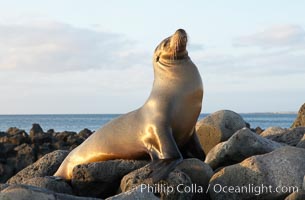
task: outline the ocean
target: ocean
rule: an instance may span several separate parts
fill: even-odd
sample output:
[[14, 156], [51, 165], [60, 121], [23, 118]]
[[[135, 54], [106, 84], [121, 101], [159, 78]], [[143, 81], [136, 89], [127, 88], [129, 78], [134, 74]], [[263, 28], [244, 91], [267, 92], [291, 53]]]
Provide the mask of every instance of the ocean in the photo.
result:
[[[28, 133], [33, 123], [39, 123], [45, 132], [50, 129], [53, 129], [58, 132], [67, 130], [68, 131], [73, 131], [78, 132], [85, 128], [92, 130], [96, 130], [109, 121], [120, 115], [121, 114], [58, 114], [54, 115], [0, 115], [0, 131], [6, 131], [10, 127], [16, 127], [24, 130]], [[245, 114], [240, 114], [246, 122], [248, 122], [251, 126], [252, 129], [258, 126], [264, 129], [273, 126], [277, 126], [285, 128], [289, 128], [291, 126], [297, 115], [298, 114], [290, 114], [268, 113], [249, 113]], [[203, 118], [209, 114], [200, 114], [199, 120]]]

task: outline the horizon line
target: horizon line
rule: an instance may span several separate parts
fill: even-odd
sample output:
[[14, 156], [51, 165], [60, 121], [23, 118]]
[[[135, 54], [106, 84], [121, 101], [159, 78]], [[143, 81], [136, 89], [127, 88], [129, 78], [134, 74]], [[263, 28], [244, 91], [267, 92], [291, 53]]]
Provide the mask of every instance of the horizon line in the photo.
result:
[[[35, 113], [37, 114], [33, 113], [18, 113], [13, 114], [0, 114], [0, 116], [17, 115], [122, 115], [127, 113]], [[285, 111], [267, 112], [240, 112], [232, 111], [239, 114], [298, 114], [298, 112], [292, 111]], [[200, 115], [211, 114], [215, 112], [204, 112], [206, 113], [200, 113]], [[214, 111], [216, 112], [218, 111]]]

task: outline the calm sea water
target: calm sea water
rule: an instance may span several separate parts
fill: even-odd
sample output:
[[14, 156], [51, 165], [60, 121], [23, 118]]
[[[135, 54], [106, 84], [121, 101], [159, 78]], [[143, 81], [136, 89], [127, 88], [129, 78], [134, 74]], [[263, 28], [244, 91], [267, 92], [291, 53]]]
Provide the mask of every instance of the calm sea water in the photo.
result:
[[[17, 127], [24, 130], [29, 131], [33, 123], [39, 123], [44, 130], [53, 129], [56, 131], [62, 131], [66, 130], [79, 132], [81, 130], [85, 128], [92, 130], [96, 130], [109, 121], [114, 118], [119, 116], [119, 114], [82, 114], [76, 115], [71, 115], [0, 115], [0, 131], [4, 131], [11, 127]], [[245, 121], [247, 121], [254, 128], [258, 126], [264, 129], [271, 126], [277, 126], [281, 127], [286, 128], [290, 127], [296, 117], [296, 114], [284, 114], [262, 113], [252, 113], [248, 114], [241, 114]], [[201, 119], [208, 114], [201, 114], [199, 119]]]

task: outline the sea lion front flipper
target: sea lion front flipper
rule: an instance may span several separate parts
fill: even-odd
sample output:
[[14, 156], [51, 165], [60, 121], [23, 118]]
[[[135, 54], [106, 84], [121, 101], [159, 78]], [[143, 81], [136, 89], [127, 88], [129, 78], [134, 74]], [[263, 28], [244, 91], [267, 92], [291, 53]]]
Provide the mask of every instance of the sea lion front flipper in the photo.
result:
[[182, 149], [182, 154], [184, 158], [197, 158], [203, 161], [205, 160], [205, 154], [200, 143], [197, 135], [196, 132], [195, 127], [192, 135], [188, 142], [184, 146]]
[[149, 176], [153, 181], [155, 183], [167, 177], [168, 175], [183, 159], [178, 147], [172, 134], [171, 128], [164, 128], [160, 125], [155, 127], [151, 127], [148, 129], [150, 137], [145, 142], [152, 160], [152, 162], [148, 165], [152, 172]]
[[149, 178], [152, 178], [153, 183], [156, 183], [163, 179], [167, 178], [168, 174], [184, 159], [181, 158], [179, 159], [166, 159], [156, 160], [149, 164], [149, 166], [152, 172], [150, 173]]

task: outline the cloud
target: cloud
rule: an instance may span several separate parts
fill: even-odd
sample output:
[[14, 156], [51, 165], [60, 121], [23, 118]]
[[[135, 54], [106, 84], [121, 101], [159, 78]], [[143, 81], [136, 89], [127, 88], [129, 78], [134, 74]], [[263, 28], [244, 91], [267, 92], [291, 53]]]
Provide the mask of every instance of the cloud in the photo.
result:
[[239, 77], [246, 76], [252, 77], [257, 76], [261, 77], [282, 76], [292, 75], [305, 74], [305, 69], [304, 65], [305, 61], [305, 52], [287, 52], [289, 51], [265, 52], [263, 51], [246, 53], [235, 55], [223, 53], [209, 53], [207, 50], [205, 53], [195, 58], [198, 66], [202, 67], [205, 72], [211, 74], [217, 74], [234, 75]]
[[285, 47], [300, 46], [300, 45], [304, 46], [305, 42], [305, 31], [301, 26], [288, 24], [289, 25], [284, 25], [274, 26], [266, 29], [262, 31], [251, 35], [245, 36], [240, 37], [235, 39], [233, 43], [236, 46], [257, 46], [263, 48], [272, 48]]
[[153, 80], [153, 69], [148, 67], [138, 66], [127, 67], [129, 68], [115, 69], [97, 69], [85, 71], [72, 71], [64, 73], [47, 73], [37, 72], [7, 71], [4, 73], [0, 73], [0, 93], [5, 94], [0, 100], [0, 109], [1, 113], [95, 113], [118, 113], [127, 112], [136, 109], [144, 103], [150, 92]]
[[[130, 64], [134, 64], [140, 51], [136, 50], [136, 42], [130, 40], [119, 34], [103, 32], [87, 29], [75, 27], [67, 24], [56, 22], [45, 22], [26, 23], [20, 24], [0, 24], [0, 70], [7, 70], [29, 71], [42, 72], [54, 72], [77, 71], [81, 71], [93, 69], [112, 68], [119, 68], [130, 67]], [[146, 54], [142, 52], [141, 55]]]
[[[231, 48], [227, 49], [222, 49], [219, 47], [215, 49], [211, 49], [207, 48], [203, 53], [197, 54], [197, 58], [199, 65], [203, 66], [208, 73], [213, 74], [219, 74], [221, 73], [229, 75], [234, 75], [235, 80], [247, 76], [252, 79], [257, 76], [262, 78], [275, 77], [280, 77], [284, 78], [288, 76], [296, 76], [300, 74], [305, 74], [305, 31], [301, 26], [295, 25], [282, 25], [268, 28], [261, 32], [252, 34], [252, 35], [240, 37], [236, 39], [233, 39], [233, 44]], [[262, 47], [260, 48], [248, 48], [254, 46]]]
[[[205, 84], [213, 91], [224, 92], [226, 87], [229, 91], [235, 90], [239, 92], [245, 92], [254, 93], [262, 91], [266, 91], [270, 92], [278, 90], [283, 90], [287, 91], [294, 90], [304, 91], [305, 89], [302, 78], [305, 74], [305, 31], [299, 26], [290, 26], [285, 26], [267, 28], [264, 32], [253, 34], [250, 36], [235, 39], [233, 45], [227, 48], [218, 47], [212, 48], [206, 48], [204, 52], [197, 53], [193, 59], [199, 68], [203, 75]], [[253, 46], [262, 48], [251, 48]]]

